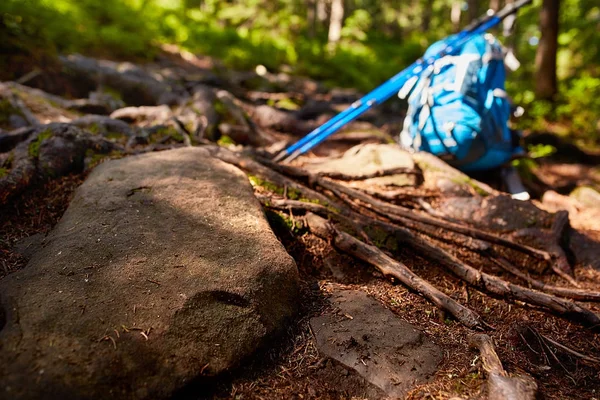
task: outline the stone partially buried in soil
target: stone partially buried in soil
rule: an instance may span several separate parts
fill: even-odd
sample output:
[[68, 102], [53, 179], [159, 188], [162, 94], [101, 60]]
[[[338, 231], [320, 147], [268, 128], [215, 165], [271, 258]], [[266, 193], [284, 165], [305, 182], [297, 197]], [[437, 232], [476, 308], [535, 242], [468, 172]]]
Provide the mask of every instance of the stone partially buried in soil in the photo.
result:
[[331, 300], [334, 311], [311, 319], [310, 323], [320, 353], [337, 361], [354, 370], [372, 384], [381, 389], [389, 396], [402, 399], [414, 385], [426, 381], [435, 373], [442, 358], [441, 348], [436, 345], [421, 332], [408, 323], [401, 320], [390, 311], [361, 291], [340, 290], [333, 293]]
[[0, 315], [0, 399], [90, 398], [143, 399], [168, 398], [191, 382], [202, 384], [221, 372], [234, 368], [281, 328], [294, 311], [298, 277], [296, 266], [272, 232], [245, 176], [239, 169], [210, 157], [202, 148], [188, 148], [138, 156], [107, 162], [97, 167], [78, 190], [66, 213], [25, 268], [5, 278], [0, 284], [2, 305]]

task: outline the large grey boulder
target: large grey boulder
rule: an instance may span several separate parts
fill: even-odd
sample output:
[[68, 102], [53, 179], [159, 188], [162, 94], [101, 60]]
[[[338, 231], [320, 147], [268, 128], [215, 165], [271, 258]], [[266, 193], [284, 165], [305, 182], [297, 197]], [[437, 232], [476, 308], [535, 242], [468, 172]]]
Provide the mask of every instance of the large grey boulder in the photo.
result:
[[78, 190], [64, 216], [26, 267], [0, 282], [0, 357], [0, 399], [112, 398], [121, 399], [166, 399], [192, 381], [197, 383], [235, 367], [281, 328], [294, 311], [298, 277], [295, 264], [271, 231], [245, 175], [238, 169], [213, 158], [202, 148], [187, 148], [110, 161], [98, 166]]

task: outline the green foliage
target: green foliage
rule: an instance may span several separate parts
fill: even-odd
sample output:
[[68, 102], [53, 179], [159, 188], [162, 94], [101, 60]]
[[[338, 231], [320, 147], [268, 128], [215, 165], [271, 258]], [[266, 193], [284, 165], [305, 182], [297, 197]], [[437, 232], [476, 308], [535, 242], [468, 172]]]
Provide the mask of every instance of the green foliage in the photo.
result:
[[[0, 5], [0, 51], [4, 54], [27, 54], [36, 57], [41, 53], [78, 52], [111, 57], [139, 57], [150, 59], [157, 54], [160, 43], [176, 43], [191, 51], [220, 58], [227, 67], [238, 69], [252, 69], [260, 63], [273, 72], [284, 66], [294, 74], [310, 76], [336, 86], [354, 87], [367, 92], [416, 60], [430, 43], [453, 32], [453, 27], [449, 17], [451, 2], [439, 0], [412, 0], [408, 2], [393, 0], [350, 0], [345, 2], [345, 18], [340, 42], [327, 45], [328, 18], [319, 21], [312, 1], [284, 0], [102, 0], [1, 0]], [[600, 104], [600, 68], [598, 57], [600, 50], [600, 7], [597, 0], [562, 0], [557, 73], [560, 81], [560, 94], [554, 103], [536, 101], [533, 88], [536, 46], [529, 43], [531, 38], [539, 38], [539, 10], [542, 0], [534, 0], [534, 4], [520, 10], [516, 33], [503, 41], [512, 46], [523, 67], [509, 76], [507, 89], [516, 102], [526, 108], [527, 114], [519, 123], [520, 128], [538, 130], [557, 130], [590, 144], [598, 143]], [[489, 4], [489, 0], [479, 0], [479, 9], [483, 11]], [[277, 106], [293, 108], [292, 102], [283, 102]], [[461, 18], [462, 27], [468, 22], [464, 11]]]
[[90, 0], [77, 1], [73, 0], [4, 0], [0, 5], [3, 22], [0, 31], [9, 37], [9, 41], [4, 43], [1, 47], [11, 47], [15, 50], [29, 51], [36, 47], [64, 52], [83, 51], [101, 53], [109, 52], [112, 56], [146, 56], [154, 51], [150, 43], [157, 35], [157, 29], [147, 21], [152, 15], [134, 7], [135, 1], [106, 0], [101, 2]]
[[562, 0], [560, 6], [560, 20], [559, 47], [557, 59], [557, 73], [559, 81], [559, 93], [554, 102], [537, 100], [534, 93], [535, 59], [536, 47], [529, 44], [529, 38], [539, 38], [539, 10], [542, 0], [534, 0], [534, 6], [526, 8], [520, 11], [515, 41], [515, 52], [521, 63], [521, 68], [507, 77], [507, 90], [515, 102], [525, 108], [526, 114], [519, 124], [522, 129], [551, 132], [568, 137], [587, 145], [600, 146], [600, 65], [598, 56], [600, 49], [600, 37], [597, 33], [600, 28], [600, 7], [596, 0]]
[[539, 144], [537, 145], [530, 145], [528, 148], [528, 154], [530, 158], [535, 159], [547, 157], [555, 153], [557, 149], [553, 146], [544, 144]]
[[564, 86], [561, 95], [561, 100], [556, 109], [556, 115], [559, 120], [570, 122], [571, 130], [571, 134], [575, 137], [589, 144], [598, 144], [600, 129], [600, 77], [593, 77], [588, 73], [582, 73], [580, 77], [570, 80], [569, 84]]

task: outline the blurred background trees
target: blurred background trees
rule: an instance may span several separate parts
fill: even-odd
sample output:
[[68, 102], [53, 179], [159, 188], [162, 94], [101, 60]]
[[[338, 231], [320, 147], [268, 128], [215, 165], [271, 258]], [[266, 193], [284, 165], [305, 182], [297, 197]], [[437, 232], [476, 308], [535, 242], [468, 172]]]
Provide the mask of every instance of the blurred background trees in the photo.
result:
[[[322, 80], [332, 85], [370, 90], [418, 58], [431, 43], [452, 33], [489, 8], [500, 9], [508, 0], [102, 0], [1, 0], [0, 5], [0, 50], [2, 54], [40, 59], [46, 53], [78, 52], [110, 58], [152, 58], [158, 53], [160, 43], [175, 43], [191, 51], [217, 57], [228, 67], [248, 70], [260, 64], [275, 72], [281, 70]], [[500, 27], [494, 33], [513, 48], [522, 68], [509, 75], [508, 89], [513, 98], [527, 110], [524, 127], [567, 135], [587, 145], [598, 145], [600, 105], [600, 5], [597, 0], [535, 0], [533, 6], [526, 7], [519, 12], [514, 32], [510, 38], [504, 38]], [[1, 56], [1, 64], [15, 59]]]

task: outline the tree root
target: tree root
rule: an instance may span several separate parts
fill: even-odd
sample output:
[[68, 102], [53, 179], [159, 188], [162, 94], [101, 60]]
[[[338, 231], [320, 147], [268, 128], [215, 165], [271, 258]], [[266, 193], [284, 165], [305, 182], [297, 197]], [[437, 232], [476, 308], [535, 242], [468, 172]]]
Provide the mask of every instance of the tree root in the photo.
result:
[[502, 257], [496, 255], [492, 255], [491, 260], [501, 268], [528, 283], [533, 288], [544, 292], [553, 294], [562, 297], [580, 301], [599, 302], [600, 300], [600, 293], [596, 292], [592, 292], [580, 289], [572, 289], [548, 285], [531, 277], [514, 266], [507, 260]]
[[354, 199], [356, 199], [366, 204], [373, 210], [379, 214], [393, 220], [398, 218], [400, 223], [405, 219], [409, 219], [466, 235], [495, 244], [501, 245], [547, 261], [551, 259], [550, 254], [532, 247], [520, 244], [515, 242], [470, 226], [464, 226], [454, 223], [434, 218], [430, 216], [420, 214], [404, 207], [383, 202], [359, 191], [337, 183], [327, 178], [317, 178], [317, 183], [321, 186], [330, 190], [334, 189]]
[[13, 93], [11, 89], [15, 86], [21, 86], [13, 84], [0, 83], [0, 96], [9, 103], [10, 107], [23, 117], [27, 124], [31, 126], [36, 126], [40, 124], [39, 120], [35, 116], [17, 95]]
[[[480, 271], [399, 225], [431, 233], [431, 228], [423, 228], [428, 225], [444, 228], [451, 227], [450, 231], [457, 232], [467, 237], [477, 239], [470, 244], [470, 249], [484, 254], [489, 249], [485, 242], [489, 241], [496, 244], [502, 244], [526, 254], [536, 255], [541, 258], [550, 259], [550, 255], [546, 252], [530, 247], [518, 244], [492, 234], [456, 224], [437, 220], [429, 216], [417, 215], [414, 211], [380, 201], [359, 191], [347, 187], [331, 180], [294, 167], [284, 166], [260, 159], [265, 165], [235, 153], [216, 147], [211, 147], [212, 154], [226, 162], [231, 163], [270, 182], [297, 190], [308, 198], [315, 200], [335, 209], [328, 215], [341, 214], [359, 226], [366, 232], [368, 227], [381, 229], [433, 261], [438, 263], [459, 278], [481, 291], [499, 298], [518, 301], [535, 306], [569, 320], [574, 321], [597, 330], [600, 329], [600, 319], [595, 313], [568, 300], [510, 283], [502, 279]], [[328, 195], [323, 194], [279, 173], [280, 172], [304, 180], [325, 193], [329, 192], [349, 205], [350, 208]], [[355, 202], [356, 198], [369, 206], [368, 210]], [[320, 207], [315, 211], [323, 215], [326, 211]], [[301, 209], [301, 204], [295, 204], [297, 210]], [[304, 207], [304, 211], [316, 207]], [[387, 222], [382, 219], [388, 219], [393, 222]]]
[[121, 149], [118, 145], [98, 136], [94, 136], [70, 124], [63, 124], [55, 123], [36, 127], [26, 141], [22, 142], [13, 149], [9, 161], [5, 161], [6, 174], [0, 177], [0, 204], [4, 204], [10, 198], [20, 193], [28, 187], [37, 179], [55, 178], [73, 172], [81, 172], [84, 168], [86, 154], [90, 151], [96, 154], [107, 154], [114, 150]]
[[296, 167], [285, 165], [276, 164], [269, 161], [266, 165], [281, 172], [281, 173], [298, 178], [308, 178], [310, 184], [314, 185], [318, 185], [326, 189], [342, 193], [348, 196], [354, 200], [359, 200], [369, 206], [370, 209], [385, 217], [401, 217], [406, 218], [470, 236], [478, 239], [483, 240], [510, 248], [546, 261], [552, 260], [552, 256], [548, 252], [524, 245], [515, 242], [487, 232], [483, 231], [471, 226], [464, 226], [443, 220], [440, 220], [427, 215], [422, 215], [410, 209], [382, 201], [360, 191], [338, 183], [330, 179], [315, 175]]
[[517, 332], [525, 344], [531, 349], [532, 349], [530, 345], [524, 337], [532, 335], [538, 342], [542, 348], [541, 350], [547, 355], [549, 352], [553, 359], [556, 359], [555, 351], [552, 350], [550, 346], [554, 346], [557, 350], [590, 364], [595, 365], [600, 365], [600, 359], [595, 357], [585, 355], [566, 346], [540, 333], [534, 328], [530, 326], [521, 326], [517, 328]]
[[531, 400], [536, 399], [537, 385], [531, 377], [524, 375], [510, 377], [504, 369], [498, 356], [491, 338], [487, 335], [483, 334], [476, 334], [470, 337], [469, 342], [470, 346], [479, 350], [482, 362], [483, 368], [488, 376], [487, 387], [488, 400]]
[[[359, 223], [363, 231], [365, 226], [376, 226], [396, 235], [397, 239], [413, 248], [426, 257], [441, 264], [462, 280], [485, 293], [491, 294], [504, 299], [511, 299], [521, 301], [528, 304], [537, 306], [556, 314], [566, 319], [573, 320], [596, 329], [600, 328], [600, 318], [591, 311], [581, 307], [570, 301], [509, 283], [497, 277], [479, 271], [456, 258], [445, 251], [434, 246], [424, 239], [418, 237], [406, 229], [382, 221], [372, 220], [364, 217]], [[320, 214], [328, 213], [333, 214], [329, 209], [307, 205], [304, 210], [310, 209]], [[297, 202], [296, 211], [302, 210], [302, 202]], [[361, 257], [349, 251], [350, 255]], [[346, 214], [355, 215], [351, 211]]]
[[563, 318], [581, 323], [596, 330], [600, 330], [600, 318], [593, 312], [570, 301], [510, 283], [499, 278], [480, 271], [470, 266], [443, 250], [432, 245], [424, 239], [417, 237], [407, 230], [397, 228], [401, 234], [398, 239], [412, 246], [426, 257], [441, 264], [455, 275], [480, 291], [505, 299], [512, 299], [540, 307]]
[[565, 231], [569, 226], [568, 211], [563, 210], [556, 213], [551, 229], [549, 234], [542, 231], [536, 228], [530, 228], [521, 230], [514, 233], [512, 237], [529, 237], [545, 248], [555, 261], [551, 264], [553, 271], [574, 286], [580, 287], [573, 277], [573, 272], [570, 266], [566, 255], [560, 244]]
[[311, 232], [324, 239], [331, 240], [335, 247], [374, 266], [386, 276], [396, 278], [406, 286], [420, 294], [442, 310], [451, 314], [462, 324], [472, 329], [484, 329], [486, 325], [478, 314], [455, 301], [412, 272], [403, 264], [386, 255], [377, 247], [365, 244], [348, 234], [339, 230], [322, 218], [314, 214], [306, 214], [306, 220]]

